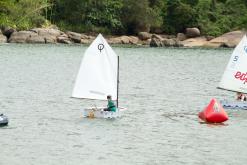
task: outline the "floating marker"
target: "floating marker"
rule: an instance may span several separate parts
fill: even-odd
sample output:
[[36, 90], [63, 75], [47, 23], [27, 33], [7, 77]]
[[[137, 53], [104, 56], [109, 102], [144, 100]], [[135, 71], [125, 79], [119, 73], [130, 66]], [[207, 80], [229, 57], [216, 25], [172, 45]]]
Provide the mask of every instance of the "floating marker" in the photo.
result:
[[228, 116], [224, 109], [223, 108], [216, 100], [216, 99], [213, 98], [210, 102], [208, 106], [201, 112], [198, 114], [199, 118], [207, 122], [214, 123], [221, 123], [227, 120], [228, 120]]

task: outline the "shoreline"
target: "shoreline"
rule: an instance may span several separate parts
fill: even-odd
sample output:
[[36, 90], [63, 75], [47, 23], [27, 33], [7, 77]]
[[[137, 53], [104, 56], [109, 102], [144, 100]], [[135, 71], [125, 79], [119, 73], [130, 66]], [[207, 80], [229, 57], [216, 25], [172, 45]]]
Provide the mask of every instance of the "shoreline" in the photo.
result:
[[[215, 38], [210, 36], [201, 36], [199, 29], [195, 28], [187, 28], [186, 33], [179, 33], [175, 36], [176, 35], [158, 34], [153, 34], [146, 32], [139, 32], [137, 36], [129, 35], [131, 36], [126, 35], [116, 36], [103, 34], [109, 44], [114, 45], [131, 45], [135, 46], [156, 47], [173, 47], [196, 48], [219, 48], [223, 47], [230, 48], [234, 48], [239, 42], [246, 33], [245, 31], [234, 31], [226, 33], [220, 36]], [[61, 31], [57, 28], [52, 27], [50, 28], [36, 28], [28, 30], [22, 31], [17, 31], [11, 28], [7, 28], [1, 31], [0, 32], [0, 43], [9, 43], [38, 44], [55, 44], [59, 43], [64, 44], [90, 44], [96, 37], [96, 36], [73, 32], [69, 31], [65, 32]]]

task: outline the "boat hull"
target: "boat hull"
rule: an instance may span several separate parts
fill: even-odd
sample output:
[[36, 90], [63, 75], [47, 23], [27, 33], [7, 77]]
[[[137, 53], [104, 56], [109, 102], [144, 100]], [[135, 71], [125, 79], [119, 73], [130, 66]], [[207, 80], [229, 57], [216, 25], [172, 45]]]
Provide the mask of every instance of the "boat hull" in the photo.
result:
[[247, 110], [247, 101], [232, 101], [222, 100], [224, 101], [220, 101], [221, 105], [225, 108], [236, 109], [240, 109]]
[[108, 111], [104, 111], [104, 108], [85, 108], [81, 110], [82, 112], [82, 117], [95, 118], [104, 118], [106, 119], [117, 118], [121, 117], [120, 112], [117, 108], [116, 112]]
[[4, 126], [8, 125], [8, 117], [2, 114], [0, 116], [0, 126]]

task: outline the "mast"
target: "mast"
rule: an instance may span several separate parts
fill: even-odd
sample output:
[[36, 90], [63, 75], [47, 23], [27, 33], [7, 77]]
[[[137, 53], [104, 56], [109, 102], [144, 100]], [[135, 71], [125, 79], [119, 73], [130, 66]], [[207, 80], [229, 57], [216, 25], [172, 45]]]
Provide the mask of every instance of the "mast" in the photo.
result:
[[117, 109], [118, 107], [118, 102], [119, 88], [119, 56], [117, 56], [117, 101], [116, 99], [117, 103], [116, 102], [117, 105]]

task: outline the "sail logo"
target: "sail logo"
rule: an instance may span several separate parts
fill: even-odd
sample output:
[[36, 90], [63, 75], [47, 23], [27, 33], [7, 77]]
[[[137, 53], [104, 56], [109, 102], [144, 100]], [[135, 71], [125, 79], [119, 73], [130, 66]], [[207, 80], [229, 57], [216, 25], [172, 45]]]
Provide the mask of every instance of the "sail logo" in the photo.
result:
[[243, 81], [244, 85], [247, 81], [247, 72], [244, 73], [244, 72], [237, 71], [235, 75], [234, 76], [235, 78], [241, 80], [239, 81]]
[[216, 102], [213, 107], [213, 109], [215, 113], [219, 113], [220, 111], [220, 110], [219, 106]]
[[100, 50], [100, 54], [101, 52], [104, 48], [104, 44], [98, 44], [98, 50]]
[[247, 54], [247, 46], [244, 46], [244, 50]]

